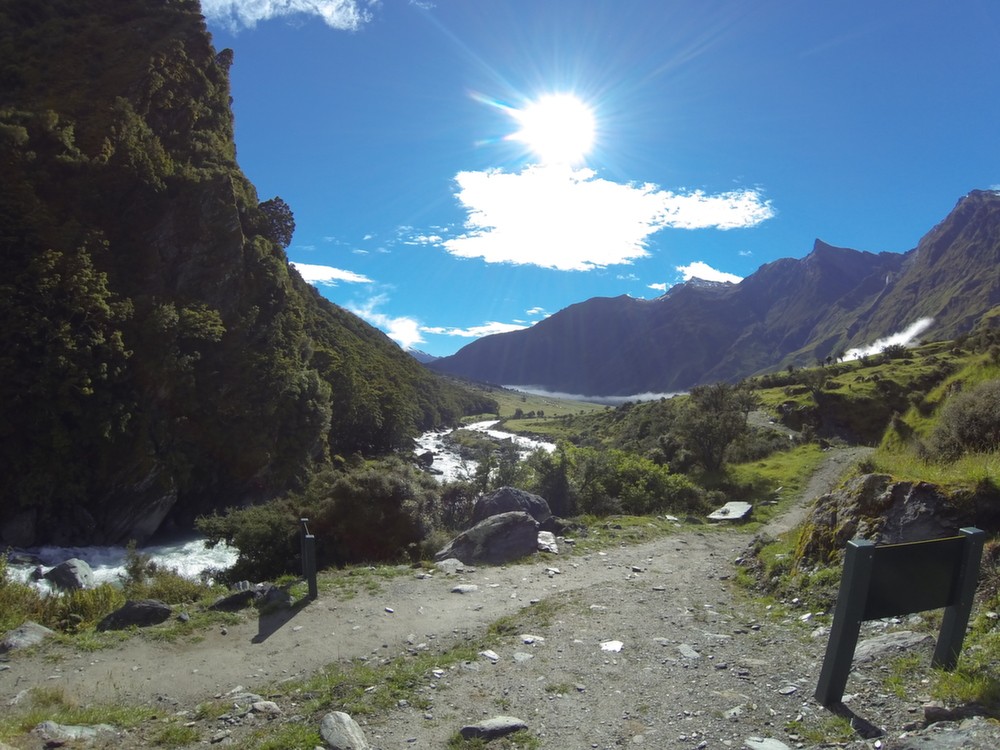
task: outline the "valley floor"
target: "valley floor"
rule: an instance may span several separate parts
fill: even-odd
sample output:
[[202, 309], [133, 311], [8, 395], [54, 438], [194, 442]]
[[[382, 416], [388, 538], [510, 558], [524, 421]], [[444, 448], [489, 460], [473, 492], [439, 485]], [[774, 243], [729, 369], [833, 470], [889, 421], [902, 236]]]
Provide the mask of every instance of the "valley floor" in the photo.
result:
[[[420, 652], [441, 653], [455, 645], [480, 643], [488, 626], [504, 617], [507, 626], [489, 658], [482, 655], [429, 672], [412, 697], [386, 712], [356, 717], [373, 749], [443, 748], [462, 726], [503, 714], [524, 720], [537, 748], [614, 748], [634, 746], [692, 748], [745, 747], [748, 739], [774, 739], [789, 747], [814, 747], [829, 739], [848, 747], [876, 747], [812, 699], [829, 631], [816, 625], [821, 616], [790, 605], [768, 609], [732, 583], [735, 566], [752, 539], [738, 529], [687, 527], [679, 533], [643, 544], [612, 547], [603, 552], [539, 558], [523, 563], [420, 578], [410, 573], [382, 581], [376, 591], [360, 591], [348, 597], [332, 589], [296, 612], [246, 620], [205, 634], [201, 641], [169, 644], [134, 637], [113, 649], [81, 654], [57, 645], [10, 658], [0, 677], [0, 707], [28, 688], [58, 684], [81, 703], [110, 701], [154, 705], [189, 720], [200, 741], [251, 746], [251, 732], [266, 722], [319, 722], [279, 688], [283, 681], [304, 678], [328, 664], [362, 659], [374, 664]], [[887, 690], [883, 682], [892, 659], [857, 664], [846, 689], [857, 727], [872, 725], [885, 729], [880, 747], [908, 747], [897, 738], [922, 725], [931, 643], [917, 648], [922, 667], [902, 691]], [[196, 705], [249, 690], [275, 700], [282, 714], [270, 720], [238, 710], [228, 711], [224, 718], [196, 718]], [[826, 490], [853, 456], [834, 451], [802, 500]], [[108, 747], [148, 747], [157, 727], [143, 726], [109, 742]], [[862, 638], [904, 626], [879, 623], [864, 627]], [[786, 528], [795, 515], [784, 517], [773, 530]]]

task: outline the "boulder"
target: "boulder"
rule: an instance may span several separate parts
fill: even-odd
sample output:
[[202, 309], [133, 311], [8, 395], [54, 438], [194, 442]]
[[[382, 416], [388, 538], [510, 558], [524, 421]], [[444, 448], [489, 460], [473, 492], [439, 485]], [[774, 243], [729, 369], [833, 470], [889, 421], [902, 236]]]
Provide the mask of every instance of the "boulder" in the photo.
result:
[[161, 601], [153, 599], [143, 599], [141, 600], [129, 600], [123, 606], [104, 617], [96, 626], [96, 631], [122, 630], [133, 626], [144, 627], [162, 623], [171, 616], [171, 607]]
[[243, 589], [222, 597], [215, 601], [209, 608], [210, 610], [232, 612], [238, 611], [247, 607], [256, 599], [256, 592], [252, 589]]
[[368, 750], [369, 746], [362, 730], [349, 714], [338, 711], [334, 711], [324, 716], [321, 722], [320, 733], [323, 739], [332, 750]]
[[56, 566], [46, 573], [43, 577], [58, 587], [67, 590], [91, 588], [95, 585], [94, 574], [89, 564], [82, 560], [75, 558], [71, 558]]
[[435, 560], [457, 558], [465, 562], [501, 564], [532, 554], [537, 550], [538, 530], [538, 523], [530, 514], [520, 511], [513, 511], [489, 517], [459, 535], [435, 555]]
[[39, 644], [46, 638], [54, 634], [53, 631], [37, 623], [29, 621], [6, 633], [0, 641], [0, 653], [28, 648]]
[[480, 496], [473, 509], [472, 518], [473, 525], [491, 516], [514, 511], [526, 512], [542, 525], [553, 516], [546, 500], [540, 496], [512, 487], [503, 487], [490, 493]]

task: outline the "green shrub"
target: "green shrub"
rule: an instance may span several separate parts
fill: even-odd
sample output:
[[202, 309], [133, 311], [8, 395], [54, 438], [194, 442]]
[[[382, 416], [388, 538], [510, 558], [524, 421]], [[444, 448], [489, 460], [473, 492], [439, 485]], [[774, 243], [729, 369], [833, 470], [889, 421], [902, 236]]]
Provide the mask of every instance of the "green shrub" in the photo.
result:
[[943, 407], [937, 424], [928, 441], [929, 450], [951, 461], [966, 453], [994, 451], [1000, 446], [1000, 379], [994, 379], [979, 384], [967, 390], [951, 396]]

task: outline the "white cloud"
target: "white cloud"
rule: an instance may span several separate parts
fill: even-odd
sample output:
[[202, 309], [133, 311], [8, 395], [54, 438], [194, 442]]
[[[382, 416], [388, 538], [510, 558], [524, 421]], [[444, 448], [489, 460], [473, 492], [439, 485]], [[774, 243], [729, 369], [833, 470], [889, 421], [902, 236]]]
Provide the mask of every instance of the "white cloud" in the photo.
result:
[[530, 326], [520, 324], [512, 323], [489, 322], [479, 326], [475, 326], [468, 328], [432, 327], [426, 327], [422, 329], [424, 332], [434, 334], [460, 337], [465, 338], [477, 338], [498, 333], [504, 333], [524, 329]]
[[353, 283], [372, 283], [372, 280], [365, 276], [349, 271], [336, 268], [330, 266], [290, 262], [293, 267], [298, 271], [305, 281], [317, 285], [336, 286], [338, 282]]
[[742, 257], [749, 257], [753, 255], [752, 251], [748, 250], [740, 250], [738, 254]]
[[525, 311], [527, 315], [532, 316], [547, 315], [546, 310], [538, 305], [534, 307], [530, 308]]
[[208, 21], [217, 23], [235, 32], [242, 28], [254, 28], [258, 22], [280, 17], [301, 14], [318, 16], [330, 27], [338, 30], [355, 31], [371, 20], [370, 7], [377, 5], [380, 0], [202, 0], [202, 11]]
[[706, 263], [701, 261], [696, 261], [684, 266], [677, 266], [676, 270], [682, 274], [685, 281], [695, 278], [707, 281], [713, 281], [737, 283], [742, 282], [742, 277], [715, 269], [710, 266]]
[[384, 331], [387, 335], [405, 349], [413, 348], [416, 344], [423, 343], [422, 328], [416, 319], [405, 316], [394, 317], [380, 312], [376, 309], [388, 299], [383, 295], [378, 295], [371, 298], [362, 305], [351, 306], [346, 309]]
[[774, 215], [771, 204], [753, 189], [709, 195], [701, 191], [678, 193], [662, 190], [652, 184], [624, 184], [598, 178], [592, 169], [550, 165], [529, 165], [517, 173], [500, 170], [461, 172], [454, 177], [459, 189], [455, 195], [468, 213], [464, 234], [440, 241], [439, 245], [457, 257], [480, 258], [489, 263], [529, 264], [561, 270], [585, 270], [629, 262], [650, 255], [646, 247], [649, 235], [668, 227], [688, 229], [707, 228], [727, 229], [757, 225]]
[[651, 289], [663, 293], [668, 289], [668, 285], [665, 283], [652, 283], [647, 286]]

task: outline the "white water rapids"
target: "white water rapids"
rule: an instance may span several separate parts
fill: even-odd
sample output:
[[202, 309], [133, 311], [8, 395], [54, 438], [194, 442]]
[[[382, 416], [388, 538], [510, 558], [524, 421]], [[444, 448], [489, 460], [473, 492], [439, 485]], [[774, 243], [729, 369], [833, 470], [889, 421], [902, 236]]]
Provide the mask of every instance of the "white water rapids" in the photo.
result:
[[[474, 473], [477, 465], [475, 461], [464, 459], [445, 442], [445, 437], [453, 431], [449, 430], [441, 432], [429, 432], [422, 435], [416, 441], [419, 447], [418, 453], [429, 451], [433, 453], [433, 462], [431, 468], [437, 472], [435, 476], [441, 482], [458, 480], [470, 478]], [[491, 420], [463, 425], [462, 429], [480, 432], [496, 440], [510, 440], [518, 447], [521, 458], [536, 450], [541, 449], [551, 452], [556, 448], [555, 444], [536, 440], [514, 434], [491, 429], [499, 420]]]
[[[38, 564], [46, 571], [71, 558], [82, 559], [92, 568], [97, 583], [116, 583], [125, 575], [126, 548], [121, 546], [63, 547], [46, 546], [24, 550], [39, 561], [35, 564], [8, 564], [9, 575], [16, 580], [29, 583]], [[223, 544], [208, 549], [200, 537], [178, 541], [155, 544], [137, 550], [163, 569], [171, 569], [186, 577], [196, 579], [206, 570], [227, 568], [235, 562], [238, 551]], [[419, 452], [431, 451], [434, 455], [432, 467], [439, 482], [470, 478], [476, 469], [476, 462], [463, 459], [443, 441], [449, 431], [429, 432], [418, 437]], [[536, 449], [555, 450], [556, 445], [492, 429], [498, 420], [490, 420], [466, 425], [462, 428], [481, 432], [496, 440], [510, 440], [519, 448], [522, 458]], [[40, 590], [48, 591], [46, 581], [33, 582]]]

